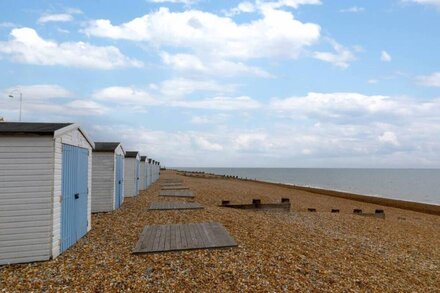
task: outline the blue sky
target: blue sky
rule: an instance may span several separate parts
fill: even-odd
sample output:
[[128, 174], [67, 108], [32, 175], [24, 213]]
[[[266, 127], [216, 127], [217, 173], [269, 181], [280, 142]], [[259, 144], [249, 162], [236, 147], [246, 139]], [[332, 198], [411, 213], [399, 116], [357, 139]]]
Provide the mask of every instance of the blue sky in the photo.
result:
[[11, 90], [18, 89], [23, 93], [23, 121], [77, 121], [95, 140], [121, 141], [127, 149], [139, 150], [169, 166], [302, 167], [440, 167], [440, 0], [342, 1], [308, 0], [209, 1], [203, 0], [83, 1], [33, 1], [1, 0], [0, 5], [0, 100], [0, 116], [7, 121], [18, 121], [19, 100], [7, 98]]

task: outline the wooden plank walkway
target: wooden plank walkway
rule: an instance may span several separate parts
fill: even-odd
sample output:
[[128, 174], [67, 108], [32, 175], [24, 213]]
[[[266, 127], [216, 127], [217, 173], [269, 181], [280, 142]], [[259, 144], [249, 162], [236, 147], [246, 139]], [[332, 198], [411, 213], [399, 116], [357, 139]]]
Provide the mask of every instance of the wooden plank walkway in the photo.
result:
[[183, 186], [182, 183], [178, 182], [180, 183], [162, 183], [161, 186], [163, 187], [178, 186]]
[[193, 202], [152, 202], [150, 205], [149, 210], [174, 210], [193, 209], [203, 209], [203, 208], [199, 203]]
[[159, 192], [159, 196], [176, 197], [185, 197], [194, 198], [194, 195], [192, 191], [186, 190], [162, 190], [160, 191]]
[[206, 222], [204, 223], [178, 224], [154, 225], [145, 226], [143, 231], [140, 236], [133, 253], [137, 254], [142, 253], [153, 253], [186, 250], [223, 248], [239, 246], [229, 234], [222, 224], [215, 222]]
[[165, 186], [160, 188], [162, 189], [160, 190], [179, 190], [190, 189], [189, 187], [185, 186]]
[[182, 182], [184, 181], [180, 178], [164, 178], [166, 179], [161, 179], [161, 182]]

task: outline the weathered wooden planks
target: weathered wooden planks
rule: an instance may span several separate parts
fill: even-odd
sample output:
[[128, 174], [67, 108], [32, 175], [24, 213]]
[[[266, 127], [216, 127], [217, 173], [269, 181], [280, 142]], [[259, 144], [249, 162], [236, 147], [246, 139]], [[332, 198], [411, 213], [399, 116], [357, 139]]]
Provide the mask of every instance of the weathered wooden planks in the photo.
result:
[[162, 185], [160, 186], [179, 186], [183, 184], [183, 182], [165, 182], [160, 184]]
[[200, 209], [204, 208], [198, 203], [194, 202], [152, 202], [150, 205], [149, 209], [152, 210], [173, 210], [192, 209]]
[[178, 197], [184, 197], [193, 198], [194, 196], [193, 192], [188, 190], [162, 190], [160, 191], [159, 192], [159, 196]]
[[189, 187], [185, 186], [164, 186], [166, 187], [161, 187], [161, 190], [182, 190], [189, 189]]
[[229, 234], [222, 224], [215, 222], [207, 222], [205, 223], [177, 224], [159, 225], [153, 225], [145, 226], [143, 231], [140, 236], [139, 240], [133, 252], [137, 254], [142, 253], [154, 253], [172, 251], [200, 249], [208, 249], [234, 247], [238, 245]]

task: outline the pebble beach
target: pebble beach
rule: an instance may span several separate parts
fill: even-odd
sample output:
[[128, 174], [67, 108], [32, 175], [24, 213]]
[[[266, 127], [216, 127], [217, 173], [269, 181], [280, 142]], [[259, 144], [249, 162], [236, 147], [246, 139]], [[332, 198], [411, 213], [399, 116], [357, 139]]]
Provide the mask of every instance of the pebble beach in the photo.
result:
[[[171, 211], [148, 211], [149, 203], [157, 201], [175, 201], [175, 198], [159, 198], [160, 180], [134, 198], [126, 198], [121, 208], [112, 212], [92, 215], [92, 231], [56, 259], [44, 262], [6, 266], [0, 267], [0, 292], [52, 292], [57, 291], [80, 292], [434, 292], [440, 292], [440, 216], [433, 215], [346, 199], [273, 185], [227, 178], [202, 178], [182, 176], [171, 170], [162, 171], [161, 178], [180, 178], [195, 194], [195, 201], [204, 206], [203, 210]], [[238, 244], [237, 248], [186, 251], [136, 255], [131, 253], [145, 225], [204, 222], [213, 221], [221, 223]], [[290, 212], [244, 210], [220, 207], [221, 200], [228, 200], [234, 203], [249, 203], [257, 197], [263, 203], [278, 203], [281, 198], [289, 198], [292, 205]], [[386, 219], [353, 215], [353, 209], [361, 209], [366, 212], [373, 212], [377, 209], [384, 209]], [[339, 209], [340, 213], [330, 213], [331, 209]], [[308, 208], [315, 208], [317, 212], [308, 212]]]

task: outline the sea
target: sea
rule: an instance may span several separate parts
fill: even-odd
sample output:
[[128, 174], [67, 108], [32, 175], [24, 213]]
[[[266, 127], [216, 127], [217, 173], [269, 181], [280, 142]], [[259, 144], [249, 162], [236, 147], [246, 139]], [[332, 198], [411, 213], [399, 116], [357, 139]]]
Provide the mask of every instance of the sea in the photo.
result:
[[320, 188], [381, 197], [433, 204], [440, 205], [440, 169], [384, 169], [320, 168], [194, 168], [186, 167], [184, 168], [174, 168], [178, 170], [197, 171], [202, 171], [222, 175], [231, 175], [245, 178], [310, 187]]

